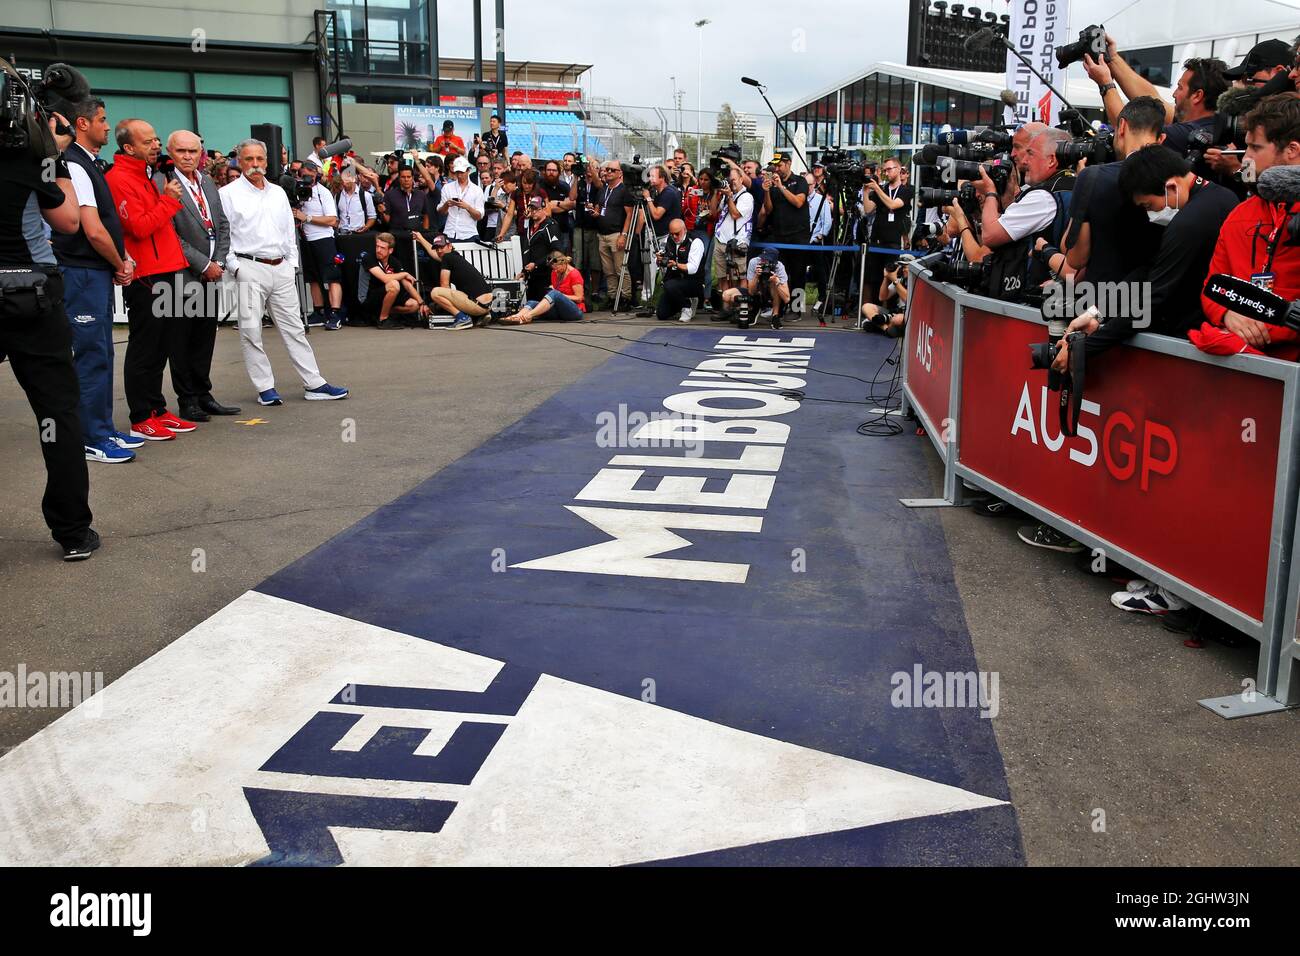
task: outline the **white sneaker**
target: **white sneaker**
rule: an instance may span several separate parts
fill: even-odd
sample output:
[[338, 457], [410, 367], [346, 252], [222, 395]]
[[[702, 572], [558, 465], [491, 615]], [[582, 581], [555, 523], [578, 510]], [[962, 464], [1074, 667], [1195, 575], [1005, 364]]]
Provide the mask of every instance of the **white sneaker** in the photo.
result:
[[693, 317], [693, 311], [691, 307], [688, 306], [683, 308], [679, 318], [679, 321], [683, 323], [689, 323]]
[[758, 314], [758, 318], [763, 319], [771, 319], [774, 313], [772, 309], [768, 308], [763, 310]]
[[1144, 586], [1132, 591], [1132, 584], [1137, 582], [1131, 582], [1128, 590], [1112, 594], [1111, 603], [1117, 608], [1129, 612], [1161, 616], [1169, 613], [1187, 609], [1190, 605], [1165, 589], [1147, 582], [1139, 582]]

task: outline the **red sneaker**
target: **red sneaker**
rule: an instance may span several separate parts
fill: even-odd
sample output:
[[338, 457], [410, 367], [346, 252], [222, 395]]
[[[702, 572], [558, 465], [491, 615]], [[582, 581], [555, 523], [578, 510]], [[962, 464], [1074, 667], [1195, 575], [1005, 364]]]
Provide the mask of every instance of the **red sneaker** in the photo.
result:
[[133, 424], [130, 431], [131, 437], [152, 441], [161, 441], [174, 440], [176, 436], [174, 432], [159, 421], [156, 416], [142, 422]]
[[199, 427], [195, 423], [182, 419], [164, 409], [154, 416], [153, 421], [161, 425], [172, 433], [187, 433], [195, 431]]

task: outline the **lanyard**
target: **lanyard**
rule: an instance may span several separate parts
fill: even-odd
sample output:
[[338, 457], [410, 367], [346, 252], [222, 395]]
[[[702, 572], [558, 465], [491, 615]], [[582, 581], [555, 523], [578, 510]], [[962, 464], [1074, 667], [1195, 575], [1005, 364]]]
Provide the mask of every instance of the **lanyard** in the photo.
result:
[[603, 194], [601, 205], [601, 210], [600, 214], [602, 218], [605, 216], [612, 190], [612, 187], [606, 186]]
[[180, 179], [190, 194], [197, 207], [203, 222], [206, 227], [212, 229], [212, 221], [207, 209], [202, 190], [201, 181], [197, 187], [193, 186], [187, 176], [179, 175]]

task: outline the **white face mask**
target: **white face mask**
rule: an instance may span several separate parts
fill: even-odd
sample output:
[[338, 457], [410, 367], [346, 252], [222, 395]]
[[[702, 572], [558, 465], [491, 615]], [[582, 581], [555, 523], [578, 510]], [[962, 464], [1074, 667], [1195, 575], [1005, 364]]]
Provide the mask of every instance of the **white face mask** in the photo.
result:
[[[1179, 210], [1171, 204], [1166, 197], [1166, 205], [1164, 209], [1157, 211], [1148, 211], [1147, 214], [1150, 221], [1154, 224], [1164, 226], [1172, 222]], [[1175, 199], [1177, 194], [1175, 188]]]

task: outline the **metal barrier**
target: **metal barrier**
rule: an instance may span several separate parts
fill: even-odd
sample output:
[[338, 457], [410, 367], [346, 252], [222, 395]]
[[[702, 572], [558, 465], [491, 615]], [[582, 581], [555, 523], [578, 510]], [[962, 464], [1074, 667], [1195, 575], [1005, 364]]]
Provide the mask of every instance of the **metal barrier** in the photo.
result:
[[1243, 693], [1199, 701], [1222, 717], [1236, 717], [1273, 711], [1300, 703], [1300, 644], [1296, 644], [1300, 568], [1293, 553], [1300, 474], [1300, 442], [1295, 433], [1300, 397], [1300, 365], [1257, 356], [1213, 357], [1200, 352], [1187, 341], [1142, 332], [1090, 365], [1077, 436], [1062, 436], [1044, 372], [1030, 370], [1028, 345], [1046, 340], [1046, 329], [1037, 309], [1004, 303], [934, 282], [922, 264], [914, 264], [903, 355], [904, 395], [946, 466], [943, 498], [904, 501], [909, 507], [962, 505], [963, 482], [1000, 498], [1252, 637], [1260, 646], [1257, 671]]

